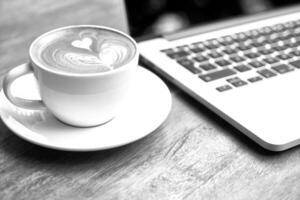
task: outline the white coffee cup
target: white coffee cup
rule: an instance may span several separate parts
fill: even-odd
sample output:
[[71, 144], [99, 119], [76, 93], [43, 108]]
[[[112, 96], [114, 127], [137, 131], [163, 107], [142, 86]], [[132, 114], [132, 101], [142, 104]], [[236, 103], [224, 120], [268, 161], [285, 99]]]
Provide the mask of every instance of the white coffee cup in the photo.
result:
[[[136, 42], [129, 36], [117, 30], [101, 26], [87, 25], [76, 25], [53, 30], [38, 37], [31, 45], [29, 51], [30, 62], [21, 65], [14, 68], [8, 72], [3, 81], [3, 90], [5, 95], [9, 101], [18, 107], [29, 109], [42, 109], [46, 108], [51, 111], [54, 116], [64, 123], [75, 126], [86, 127], [99, 125], [107, 122], [114, 118], [125, 101], [138, 66], [138, 54]], [[39, 40], [47, 34], [64, 29], [71, 29], [78, 27], [91, 27], [108, 31], [120, 34], [134, 45], [134, 56], [126, 63], [120, 67], [110, 71], [98, 73], [89, 73], [77, 74], [54, 70], [45, 66], [34, 57], [33, 51]], [[11, 93], [11, 84], [20, 77], [29, 73], [33, 73], [37, 81], [40, 94], [42, 100], [29, 100], [16, 97]]]

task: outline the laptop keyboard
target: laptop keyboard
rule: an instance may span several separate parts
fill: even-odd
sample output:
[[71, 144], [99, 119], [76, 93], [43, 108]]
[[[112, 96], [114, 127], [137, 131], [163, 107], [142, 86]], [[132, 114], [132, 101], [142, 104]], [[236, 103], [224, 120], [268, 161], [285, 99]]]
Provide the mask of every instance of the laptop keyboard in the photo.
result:
[[[296, 69], [300, 69], [300, 50], [297, 48], [300, 47], [300, 19], [261, 28], [233, 34], [194, 43], [161, 50], [165, 55], [174, 60], [179, 64], [197, 76], [204, 82], [209, 82], [221, 79], [226, 79], [226, 84], [220, 86], [215, 89], [221, 92], [227, 91], [231, 89], [240, 87], [277, 76], [283, 74], [294, 71]], [[248, 72], [255, 69], [256, 75], [244, 80], [239, 78], [238, 74]]]

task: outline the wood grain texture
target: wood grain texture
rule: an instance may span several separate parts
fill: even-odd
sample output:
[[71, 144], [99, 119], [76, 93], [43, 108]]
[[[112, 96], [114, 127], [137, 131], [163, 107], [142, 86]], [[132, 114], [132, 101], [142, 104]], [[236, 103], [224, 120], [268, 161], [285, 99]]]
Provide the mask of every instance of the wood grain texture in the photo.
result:
[[[145, 200], [150, 199], [160, 200], [173, 199], [300, 199], [300, 151], [299, 147], [280, 153], [272, 153], [261, 148], [240, 133], [214, 114], [168, 82], [172, 93], [173, 105], [169, 117], [161, 127], [145, 138], [134, 143], [122, 147], [109, 150], [86, 153], [74, 153], [58, 151], [42, 148], [24, 141], [16, 136], [0, 121], [0, 199], [73, 199], [106, 199], [110, 200], [121, 199]], [[0, 5], [0, 70], [1, 80], [6, 72], [11, 68], [26, 61], [28, 46], [35, 37], [48, 30], [69, 24], [94, 24], [111, 26], [126, 31], [126, 27], [120, 13], [123, 12], [119, 0], [80, 1], [76, 0], [52, 1], [14, 0], [1, 0]]]

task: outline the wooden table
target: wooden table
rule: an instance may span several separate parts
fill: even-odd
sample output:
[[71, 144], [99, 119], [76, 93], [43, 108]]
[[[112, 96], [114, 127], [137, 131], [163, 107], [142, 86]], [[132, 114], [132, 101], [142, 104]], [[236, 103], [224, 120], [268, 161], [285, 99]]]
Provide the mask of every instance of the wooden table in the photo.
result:
[[[143, 139], [131, 144], [122, 147], [109, 150], [85, 153], [76, 153], [57, 151], [43, 148], [24, 141], [16, 136], [0, 121], [0, 199], [134, 199], [272, 199], [300, 199], [300, 151], [299, 147], [280, 153], [275, 153], [264, 150], [214, 114], [171, 84], [167, 83], [172, 93], [173, 105], [169, 117], [161, 127]], [[94, 24], [110, 26], [126, 31], [126, 24], [123, 17], [124, 12], [121, 2], [117, 0], [82, 1], [78, 0], [51, 1], [15, 0], [1, 0], [0, 5], [0, 72], [1, 82], [4, 75], [10, 68], [27, 61], [29, 45], [33, 39], [42, 33], [51, 29], [70, 24]]]

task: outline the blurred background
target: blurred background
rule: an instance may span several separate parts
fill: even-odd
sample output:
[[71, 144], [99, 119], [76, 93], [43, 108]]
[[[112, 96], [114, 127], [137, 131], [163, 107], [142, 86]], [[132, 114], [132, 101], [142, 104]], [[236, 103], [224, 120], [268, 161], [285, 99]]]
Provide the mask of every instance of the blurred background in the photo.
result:
[[129, 21], [131, 35], [138, 37], [143, 35], [160, 34], [177, 31], [196, 24], [204, 24], [212, 21], [230, 18], [236, 16], [258, 13], [275, 7], [279, 7], [299, 2], [299, 0], [225, 0], [125, 0], [126, 4]]

